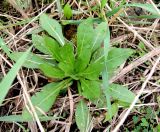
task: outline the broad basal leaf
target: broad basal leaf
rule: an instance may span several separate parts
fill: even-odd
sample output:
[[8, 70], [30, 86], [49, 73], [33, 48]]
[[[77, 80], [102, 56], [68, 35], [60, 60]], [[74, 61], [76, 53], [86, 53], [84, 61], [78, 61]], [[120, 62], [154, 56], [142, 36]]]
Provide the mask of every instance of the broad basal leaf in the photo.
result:
[[77, 35], [77, 52], [78, 56], [80, 56], [84, 53], [83, 51], [86, 47], [87, 49], [91, 48], [92, 45], [91, 45], [93, 41], [95, 33], [94, 32], [93, 26], [93, 22], [91, 18], [88, 19], [84, 21], [78, 26]]
[[90, 129], [91, 124], [92, 124], [91, 120], [91, 116], [88, 108], [84, 101], [80, 101], [77, 106], [76, 109], [75, 115], [76, 123], [78, 127], [80, 130], [80, 132], [88, 132]]
[[44, 37], [41, 37], [43, 36], [33, 34], [32, 37], [32, 43], [33, 43], [35, 48], [39, 50], [41, 52], [45, 54], [49, 54], [50, 53], [46, 47], [45, 44]]
[[43, 72], [45, 76], [52, 78], [56, 78], [61, 79], [65, 77], [65, 76], [64, 72], [60, 69], [56, 67], [46, 63], [42, 64], [38, 67], [43, 71]]
[[51, 18], [45, 14], [42, 14], [40, 17], [40, 23], [42, 28], [48, 32], [48, 34], [55, 38], [62, 46], [65, 44], [64, 37], [63, 37], [61, 25], [55, 20]]
[[82, 79], [80, 81], [81, 83], [82, 95], [88, 99], [95, 99], [99, 97], [101, 93], [101, 89], [100, 86], [101, 88], [101, 83], [97, 81], [93, 81]]
[[94, 51], [98, 48], [100, 47], [106, 36], [107, 30], [107, 26], [106, 22], [103, 22], [101, 23], [97, 26], [95, 30], [95, 34], [94, 39], [92, 43], [92, 49], [91, 47], [92, 51]]
[[112, 84], [110, 85], [109, 86], [109, 90], [108, 90], [110, 95], [112, 95], [110, 96], [114, 98], [114, 99], [129, 103], [132, 103], [135, 97], [135, 94], [129, 90], [127, 89], [128, 88], [121, 85], [116, 84]]
[[64, 71], [66, 75], [70, 75], [74, 74], [74, 64], [75, 60], [74, 53], [73, 45], [71, 44], [66, 44], [62, 47], [61, 47], [59, 52], [62, 59], [60, 63], [59, 62], [58, 67]]
[[[37, 68], [38, 69], [40, 64], [47, 63], [47, 60], [46, 60], [35, 54], [31, 53], [30, 53], [27, 58], [23, 65], [24, 67], [31, 68]], [[14, 53], [10, 53], [12, 54], [10, 55], [12, 60], [16, 61], [25, 53], [23, 52], [12, 52]]]
[[[48, 84], [42, 88], [42, 90], [31, 97], [31, 99], [32, 103], [36, 110], [36, 112], [38, 115], [42, 115], [42, 114], [39, 110], [39, 109], [44, 112], [50, 111], [48, 110], [51, 108], [55, 101], [61, 89], [65, 88], [71, 85], [71, 80], [67, 79], [69, 80], [65, 80], [61, 82], [56, 82]], [[31, 117], [31, 116], [27, 109], [25, 107], [22, 113], [22, 114], [25, 120], [26, 119], [27, 119]]]
[[107, 66], [109, 77], [111, 77], [116, 68], [126, 61], [129, 56], [131, 56], [132, 53], [133, 55], [133, 50], [131, 49], [115, 48], [111, 48], [111, 49], [108, 54], [107, 62]]
[[83, 51], [84, 53], [80, 56], [77, 57], [75, 61], [75, 71], [78, 73], [82, 71], [84, 71], [84, 69], [88, 66], [91, 56], [91, 50], [86, 48], [87, 49], [83, 49]]
[[104, 58], [105, 58], [104, 49], [101, 47], [99, 48], [94, 52], [92, 56], [91, 61], [90, 63], [94, 63], [98, 61], [100, 63], [105, 61]]
[[71, 44], [65, 44], [64, 46], [60, 48], [60, 51], [59, 51], [63, 62], [67, 63], [68, 65], [73, 66], [74, 64], [75, 59], [74, 56], [74, 52], [73, 45]]
[[84, 69], [88, 64], [90, 60], [91, 54], [91, 48], [93, 40], [95, 36], [94, 35], [95, 33], [93, 27], [93, 23], [91, 18], [90, 18], [86, 20], [79, 25], [77, 33], [77, 59], [76, 66], [77, 64], [76, 68], [78, 68], [75, 70], [80, 71], [84, 70]]
[[61, 61], [62, 59], [60, 55], [60, 47], [58, 43], [53, 39], [51, 37], [45, 36], [44, 37], [45, 45], [48, 50], [49, 50], [52, 55], [52, 57], [56, 59], [57, 61]]
[[103, 57], [101, 57], [94, 62], [88, 65], [88, 66], [85, 70], [78, 74], [78, 75], [83, 77], [87, 79], [94, 80], [98, 80], [100, 75], [100, 74], [104, 68], [104, 61]]

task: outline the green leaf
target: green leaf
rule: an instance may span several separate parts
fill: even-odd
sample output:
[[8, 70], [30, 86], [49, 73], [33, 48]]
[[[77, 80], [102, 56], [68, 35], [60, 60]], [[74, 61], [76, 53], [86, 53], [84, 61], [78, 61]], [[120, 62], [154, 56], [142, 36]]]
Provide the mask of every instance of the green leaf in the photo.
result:
[[6, 54], [10, 57], [11, 50], [10, 49], [4, 42], [0, 37], [0, 46]]
[[111, 106], [111, 110], [112, 114], [110, 116], [108, 112], [106, 115], [105, 120], [104, 122], [109, 121], [113, 118], [111, 117], [114, 117], [118, 111], [118, 104], [117, 103], [113, 103]]
[[106, 64], [107, 62], [107, 68], [109, 73], [109, 77], [111, 77], [118, 66], [119, 66], [126, 61], [129, 56], [131, 56], [132, 53], [133, 55], [133, 51], [134, 50], [130, 49], [125, 48], [127, 49], [119, 48], [111, 48], [111, 49], [108, 54], [107, 60]]
[[107, 32], [107, 26], [106, 22], [103, 22], [99, 24], [96, 28], [94, 32], [95, 32], [94, 40], [93, 40], [92, 44], [92, 48], [90, 48], [94, 51], [98, 48], [100, 47], [106, 36]]
[[[0, 121], [11, 122], [25, 122], [34, 121], [34, 119], [32, 117], [26, 118], [23, 117], [23, 115], [8, 115], [10, 116], [6, 116], [0, 117]], [[38, 119], [39, 117], [40, 121], [47, 121], [57, 119], [57, 117], [51, 116], [39, 116]]]
[[76, 65], [77, 71], [81, 71], [84, 70], [89, 63], [91, 56], [91, 48], [94, 37], [94, 35], [93, 22], [91, 18], [88, 19], [84, 21], [78, 26], [77, 37], [77, 60]]
[[40, 17], [40, 23], [42, 28], [48, 32], [48, 34], [55, 38], [62, 46], [65, 44], [64, 37], [63, 37], [61, 25], [55, 20], [51, 18], [47, 15], [46, 14], [42, 14]]
[[91, 56], [91, 50], [86, 48], [87, 49], [83, 49], [83, 53], [84, 51], [83, 55], [77, 57], [75, 61], [75, 70], [78, 74], [79, 73], [85, 69], [89, 63]]
[[1, 90], [0, 95], [0, 105], [1, 105], [8, 92], [13, 81], [16, 76], [17, 73], [27, 58], [28, 54], [29, 55], [31, 48], [30, 48], [24, 53], [23, 53], [11, 69], [3, 79], [0, 83], [0, 92]]
[[[61, 82], [56, 82], [48, 84], [42, 88], [42, 90], [31, 97], [31, 101], [33, 105], [34, 106], [40, 109], [36, 109], [37, 116], [38, 115], [42, 115], [42, 113], [38, 110], [41, 109], [41, 111], [45, 112], [49, 111], [50, 107], [51, 108], [55, 101], [61, 89], [65, 88], [71, 85], [71, 80], [67, 79], [69, 80], [65, 80]], [[25, 120], [26, 119], [27, 119], [31, 117], [30, 113], [25, 107], [22, 113], [22, 114]]]
[[58, 67], [64, 71], [66, 75], [70, 75], [74, 74], [74, 61], [75, 63], [74, 50], [72, 44], [68, 44], [64, 45], [63, 47], [61, 47], [59, 52], [62, 59], [58, 66], [60, 66]]
[[105, 58], [101, 57], [100, 58], [95, 61], [95, 62], [90, 64], [84, 71], [78, 74], [78, 75], [91, 80], [98, 80], [100, 75], [102, 72], [104, 68], [104, 59]]
[[101, 86], [101, 83], [97, 81], [93, 81], [82, 79], [80, 81], [81, 83], [82, 95], [88, 99], [92, 99], [90, 100], [94, 99], [99, 98], [99, 97], [101, 93], [101, 88], [100, 90]]
[[61, 79], [65, 77], [65, 76], [64, 72], [60, 69], [56, 67], [46, 63], [42, 64], [38, 67], [43, 71], [43, 72], [45, 76], [52, 78], [54, 78]]
[[32, 43], [33, 43], [35, 48], [39, 50], [41, 52], [45, 54], [49, 54], [50, 53], [46, 47], [45, 44], [44, 37], [41, 37], [43, 36], [33, 34], [32, 37]]
[[84, 101], [80, 101], [77, 106], [76, 109], [75, 115], [76, 123], [78, 127], [80, 130], [80, 132], [88, 132], [90, 130], [91, 122], [92, 124], [91, 120], [91, 116], [88, 108]]
[[138, 7], [143, 9], [153, 14], [154, 15], [159, 15], [160, 16], [159, 14], [152, 4], [143, 4], [139, 3], [136, 3], [132, 4], [128, 4], [124, 6], [134, 7]]
[[[23, 64], [24, 67], [31, 68], [37, 68], [38, 69], [40, 64], [47, 63], [47, 60], [46, 60], [35, 54], [31, 53], [30, 53], [27, 58]], [[14, 53], [10, 53], [12, 54], [10, 55], [12, 60], [16, 61], [25, 53], [23, 52], [12, 52]]]
[[96, 61], [100, 59], [102, 59], [103, 62], [104, 60], [104, 55], [105, 57], [104, 53], [104, 49], [101, 47], [99, 48], [94, 52], [92, 56], [91, 61], [90, 63], [94, 63]]
[[[95, 99], [90, 100], [92, 103], [93, 104], [97, 107], [95, 108], [101, 108], [106, 107], [106, 98], [104, 94], [102, 87], [100, 90], [101, 90], [101, 93], [99, 97]], [[102, 86], [102, 83], [101, 84]], [[107, 108], [108, 110], [108, 107]]]
[[119, 12], [121, 8], [122, 10], [123, 6], [121, 5], [113, 9], [111, 10], [113, 11], [107, 11], [106, 15], [108, 18], [112, 16], [118, 12], [118, 10]]
[[59, 53], [60, 49], [60, 47], [58, 43], [53, 39], [51, 37], [45, 36], [44, 37], [45, 45], [48, 50], [49, 50], [52, 55], [52, 57], [56, 59], [57, 61], [61, 61], [62, 59], [60, 55], [60, 51]]
[[70, 19], [72, 16], [72, 11], [71, 6], [67, 3], [64, 7], [64, 16], [68, 19]]
[[107, 63], [107, 59], [110, 46], [110, 32], [108, 24], [107, 27], [107, 32], [106, 37], [104, 41], [104, 49], [103, 47], [104, 51], [103, 50], [105, 57], [104, 55], [105, 64], [104, 62], [105, 68], [103, 69], [102, 76], [102, 80], [103, 92], [105, 96], [106, 100], [106, 105], [108, 109], [109, 116], [111, 117], [112, 113], [111, 107], [111, 103], [110, 96], [108, 92], [109, 80], [108, 74]]
[[64, 62], [73, 67], [74, 65], [75, 57], [74, 56], [74, 52], [73, 45], [71, 44], [66, 44], [62, 47], [61, 47], [60, 51], [59, 51], [63, 62]]
[[108, 0], [101, 0], [101, 8], [102, 10], [105, 6]]
[[147, 120], [145, 119], [147, 118], [143, 118], [141, 119], [142, 123], [140, 123], [140, 125], [145, 127], [149, 126], [149, 124]]
[[94, 35], [93, 22], [91, 18], [87, 19], [81, 23], [78, 27], [77, 34], [77, 52], [78, 56], [81, 56], [83, 54], [83, 50], [86, 48], [89, 48], [87, 49], [91, 48], [92, 44], [91, 46], [92, 41], [93, 43]]
[[112, 84], [110, 85], [109, 86], [109, 93], [114, 99], [129, 103], [132, 103], [135, 97], [135, 94], [129, 90], [127, 89], [128, 88], [121, 85], [116, 84]]

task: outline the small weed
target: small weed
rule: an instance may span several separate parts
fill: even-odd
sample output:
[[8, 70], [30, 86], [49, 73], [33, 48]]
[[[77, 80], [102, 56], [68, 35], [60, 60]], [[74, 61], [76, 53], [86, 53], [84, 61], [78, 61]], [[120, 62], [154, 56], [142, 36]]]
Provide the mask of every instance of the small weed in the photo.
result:
[[[79, 95], [89, 100], [93, 103], [100, 98], [105, 94], [105, 88], [102, 87], [102, 80], [100, 79], [103, 71], [105, 67], [105, 58], [107, 58], [106, 64], [107, 62], [108, 76], [109, 78], [113, 76], [115, 71], [134, 51], [130, 49], [112, 48], [114, 47], [109, 48], [108, 55], [104, 49], [102, 44], [109, 33], [107, 30], [107, 24], [104, 22], [96, 25], [95, 29], [93, 25], [93, 19], [89, 18], [82, 22], [78, 27], [76, 45], [65, 39], [62, 33], [61, 25], [57, 21], [50, 18], [44, 13], [40, 18], [40, 22], [41, 26], [50, 36], [46, 35], [42, 35], [42, 36], [34, 34], [32, 36], [32, 41], [36, 49], [38, 49], [41, 53], [49, 55], [49, 59], [41, 57], [37, 55], [32, 53], [28, 58], [24, 66], [28, 68], [33, 68], [40, 69], [44, 75], [57, 81], [56, 82], [52, 82], [43, 87], [41, 91], [32, 96], [31, 100], [33, 104], [40, 108], [43, 112], [47, 112], [52, 106], [61, 90], [72, 86], [73, 81], [76, 81]], [[90, 128], [91, 124], [91, 116], [85, 100], [83, 98], [77, 105], [75, 115], [77, 125], [80, 130], [83, 131]], [[120, 101], [128, 104], [132, 102], [135, 96], [131, 91], [127, 90], [127, 88], [117, 84], [110, 84], [108, 88], [108, 94], [116, 101]], [[106, 121], [110, 120], [118, 110], [118, 103], [114, 103], [111, 109], [114, 111], [110, 117], [107, 113]], [[21, 56], [22, 52], [15, 52], [11, 54], [13, 60], [17, 60]], [[27, 119], [31, 116], [27, 109], [25, 107], [22, 113], [23, 117]], [[37, 110], [38, 116], [43, 114]], [[103, 102], [106, 102], [105, 99], [102, 99]]]

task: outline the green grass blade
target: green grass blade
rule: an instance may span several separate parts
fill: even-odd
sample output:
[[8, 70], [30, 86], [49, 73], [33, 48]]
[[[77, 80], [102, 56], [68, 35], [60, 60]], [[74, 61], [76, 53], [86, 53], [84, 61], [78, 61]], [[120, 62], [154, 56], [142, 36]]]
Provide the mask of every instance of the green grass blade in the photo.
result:
[[110, 98], [110, 95], [108, 93], [109, 80], [108, 76], [107, 63], [107, 58], [109, 50], [110, 44], [110, 34], [109, 27], [107, 27], [107, 33], [106, 37], [104, 41], [104, 47], [105, 61], [105, 68], [103, 72], [102, 73], [102, 79], [103, 85], [103, 89], [106, 99], [107, 104], [108, 112], [111, 117], [112, 113], [111, 104]]
[[1, 47], [3, 51], [10, 57], [11, 50], [10, 50], [1, 38], [0, 39], [0, 49]]
[[[10, 116], [6, 116], [0, 117], [0, 121], [11, 122], [25, 122], [31, 121], [35, 120], [31, 117], [32, 118], [24, 118], [23, 115], [8, 115]], [[39, 116], [39, 119], [42, 121], [53, 120], [59, 118], [61, 117], [56, 117], [52, 116], [54, 117], [50, 116]]]
[[8, 92], [13, 81], [16, 76], [17, 72], [18, 72], [22, 65], [25, 61], [31, 49], [30, 47], [22, 56], [11, 69], [8, 74], [4, 77], [0, 84], [0, 92], [1, 90], [0, 95], [0, 105], [1, 105], [5, 97]]

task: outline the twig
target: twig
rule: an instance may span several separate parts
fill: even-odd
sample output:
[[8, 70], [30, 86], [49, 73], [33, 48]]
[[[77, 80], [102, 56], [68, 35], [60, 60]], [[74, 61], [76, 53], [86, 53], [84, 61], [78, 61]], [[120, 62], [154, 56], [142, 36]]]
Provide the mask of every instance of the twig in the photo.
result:
[[65, 132], [70, 132], [70, 128], [72, 123], [73, 114], [74, 108], [74, 104], [72, 94], [70, 90], [70, 88], [68, 88], [68, 92], [70, 105], [70, 111], [69, 122], [66, 127]]
[[18, 73], [17, 77], [23, 89], [24, 95], [27, 100], [28, 103], [30, 107], [34, 117], [38, 125], [41, 132], [45, 132], [43, 127], [42, 126], [42, 125], [37, 114], [35, 109], [31, 101], [27, 91], [26, 87], [21, 78], [19, 74]]
[[112, 132], [117, 132], [128, 116], [133, 108], [134, 108], [135, 105], [139, 99], [139, 98], [143, 92], [148, 82], [152, 76], [156, 68], [156, 67], [158, 64], [160, 60], [160, 56], [156, 61], [151, 70], [147, 78], [144, 83], [143, 83], [141, 88], [139, 92], [132, 103], [129, 108], [123, 116], [123, 117], [115, 128]]

